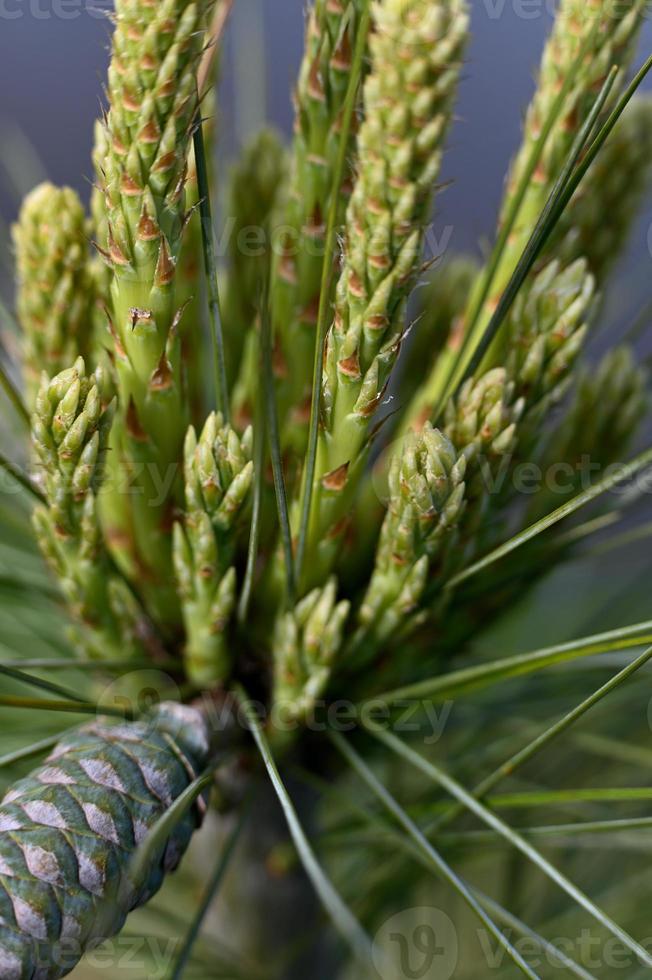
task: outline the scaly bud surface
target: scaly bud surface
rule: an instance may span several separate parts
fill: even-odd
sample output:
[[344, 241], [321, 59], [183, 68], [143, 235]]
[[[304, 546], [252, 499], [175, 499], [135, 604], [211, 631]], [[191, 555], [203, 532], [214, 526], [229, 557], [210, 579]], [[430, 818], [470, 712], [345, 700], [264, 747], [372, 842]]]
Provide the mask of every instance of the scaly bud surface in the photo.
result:
[[518, 296], [496, 346], [487, 361], [492, 364], [504, 364], [509, 378], [514, 382], [516, 396], [522, 398], [528, 427], [536, 429], [538, 422], [554, 402], [559, 401], [566, 389], [573, 369], [582, 350], [595, 300], [595, 280], [589, 271], [586, 260], [580, 259], [563, 270], [557, 260], [553, 261], [526, 285]]
[[[537, 90], [526, 117], [522, 146], [512, 166], [502, 213], [503, 220], [511, 205], [514, 193], [525, 172], [532, 149], [551, 110], [567, 75], [574, 71], [583, 46], [588, 45], [561, 111], [546, 142], [534, 176], [529, 185], [495, 283], [496, 288], [501, 291], [523, 250], [541, 213], [555, 181], [562, 170], [577, 135], [589, 114], [598, 93], [612, 67], [616, 65], [626, 73], [633, 54], [645, 13], [647, 0], [563, 0], [543, 56]], [[573, 212], [572, 204], [568, 212], [569, 219]]]
[[166, 875], [176, 868], [201, 820], [206, 804], [202, 797], [190, 808], [157, 852], [139, 880], [132, 879], [128, 861], [157, 821], [206, 766], [209, 755], [209, 736], [205, 721], [198, 710], [165, 702], [145, 720], [111, 726], [97, 721], [63, 738], [43, 765], [11, 788], [0, 805], [0, 975], [7, 980], [22, 980], [29, 977], [56, 980], [70, 972], [88, 948], [120, 931], [129, 911], [145, 903], [161, 887]]
[[[511, 169], [500, 217], [500, 225], [504, 225], [515, 203], [536, 144], [552, 112], [565, 80], [572, 76], [572, 85], [553, 123], [534, 173], [528, 183], [515, 220], [494, 272], [488, 297], [478, 310], [486, 279], [481, 275], [469, 299], [463, 331], [471, 331], [470, 344], [479, 342], [522, 255], [569, 155], [574, 142], [589, 115], [602, 85], [614, 65], [622, 69], [621, 79], [625, 78], [644, 17], [647, 0], [562, 0], [551, 34], [544, 51], [536, 93], [527, 113], [522, 144]], [[461, 336], [451, 338], [443, 355], [434, 366], [427, 385], [432, 403], [438, 404], [459, 351]], [[581, 250], [565, 247], [553, 234], [544, 251], [543, 262], [559, 257], [572, 261], [584, 256]], [[575, 227], [575, 212], [582, 195], [581, 191], [568, 206], [559, 226], [568, 234], [569, 226]], [[406, 425], [413, 424], [421, 408], [418, 397], [407, 413]], [[618, 218], [606, 217], [601, 205], [598, 209], [605, 224], [618, 223]], [[587, 254], [591, 271], [598, 273], [591, 265], [591, 256]]]
[[325, 695], [335, 661], [342, 644], [344, 627], [350, 610], [350, 603], [345, 600], [337, 603], [337, 581], [332, 577], [324, 588], [313, 590], [290, 611], [282, 614], [277, 621], [274, 639], [274, 700], [284, 721], [306, 721], [317, 700]]
[[518, 425], [524, 410], [523, 400], [515, 397], [515, 387], [504, 368], [494, 368], [476, 380], [470, 378], [462, 387], [456, 397], [450, 400], [445, 412], [445, 433], [459, 452], [463, 453], [467, 460], [466, 479], [467, 506], [461, 526], [465, 542], [473, 538], [492, 499], [492, 495], [500, 490], [498, 482], [503, 467], [510, 464], [518, 436]]
[[320, 441], [310, 548], [310, 566], [321, 577], [331, 565], [339, 543], [337, 529], [347, 511], [355, 485], [371, 419], [381, 402], [387, 381], [397, 357], [404, 330], [405, 302], [420, 267], [424, 228], [430, 216], [433, 188], [440, 164], [467, 35], [468, 17], [463, 0], [385, 0], [374, 5], [374, 31], [370, 40], [371, 70], [364, 87], [364, 118], [358, 137], [359, 168], [347, 214], [343, 265], [337, 288], [335, 322], [328, 338], [323, 381], [323, 424]]
[[198, 102], [196, 74], [205, 39], [206, 21], [213, 4], [210, 0], [162, 0], [117, 0], [108, 88], [109, 110], [106, 121], [107, 156], [97, 177], [105, 192], [107, 240], [99, 245], [112, 271], [110, 314], [107, 341], [116, 371], [119, 400], [111, 461], [116, 477], [126, 472], [134, 489], [126, 499], [113, 494], [102, 502], [107, 538], [122, 568], [132, 579], [141, 581], [161, 623], [177, 626], [178, 604], [170, 585], [173, 508], [181, 499], [180, 461], [183, 438], [188, 422], [188, 400], [184, 397], [180, 329], [183, 314], [175, 295], [175, 275], [187, 216], [185, 188], [188, 159]]
[[236, 574], [232, 564], [240, 519], [248, 499], [253, 476], [253, 464], [251, 460], [251, 429], [241, 439], [229, 425], [225, 425], [220, 415], [210, 414], [198, 441], [193, 427], [188, 430], [185, 447], [185, 520], [174, 527], [174, 562], [186, 633], [185, 661], [188, 677], [199, 686], [212, 686], [226, 679], [231, 662], [227, 631], [236, 601]]
[[442, 572], [447, 552], [455, 545], [457, 528], [465, 505], [465, 480], [467, 456], [458, 452], [448, 437], [426, 422], [419, 433], [409, 432], [403, 442], [401, 451], [394, 456], [390, 469], [388, 510], [380, 535], [373, 575], [359, 613], [359, 636], [376, 651], [403, 627], [417, 609], [429, 581], [436, 569]]
[[41, 550], [56, 574], [69, 606], [80, 626], [76, 639], [86, 653], [100, 659], [127, 659], [142, 653], [147, 631], [138, 607], [126, 586], [114, 573], [101, 532], [98, 516], [98, 496], [101, 492], [109, 436], [114, 414], [114, 404], [103, 406], [101, 394], [102, 381], [99, 372], [87, 376], [83, 359], [79, 358], [75, 365], [50, 380], [44, 377], [32, 423], [32, 439], [38, 462], [37, 478], [44, 488], [46, 504], [35, 509], [33, 521]]
[[272, 324], [277, 335], [282, 356], [282, 375], [279, 379], [280, 409], [285, 422], [285, 442], [296, 451], [304, 450], [308, 420], [321, 281], [328, 218], [333, 193], [338, 195], [342, 217], [351, 191], [351, 174], [346, 172], [342, 188], [333, 186], [340, 139], [341, 118], [352, 69], [352, 55], [360, 16], [361, 0], [315, 0], [307, 22], [305, 48], [295, 94], [295, 120], [291, 162], [290, 186], [282, 226], [281, 248], [275, 260], [272, 297]]
[[18, 220], [13, 229], [18, 279], [17, 310], [24, 333], [24, 372], [29, 406], [33, 407], [43, 370], [51, 377], [65, 368], [80, 354], [88, 354], [91, 342], [94, 294], [84, 210], [77, 194], [69, 188], [57, 188], [48, 182], [35, 188], [25, 199]]

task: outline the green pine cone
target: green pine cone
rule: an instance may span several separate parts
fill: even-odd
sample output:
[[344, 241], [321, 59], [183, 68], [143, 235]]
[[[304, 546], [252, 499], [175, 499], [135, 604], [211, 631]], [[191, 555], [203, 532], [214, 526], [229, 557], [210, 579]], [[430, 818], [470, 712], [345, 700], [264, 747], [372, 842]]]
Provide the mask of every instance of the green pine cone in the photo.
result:
[[388, 509], [380, 536], [373, 575], [359, 613], [360, 635], [377, 650], [402, 628], [418, 607], [429, 580], [435, 572], [443, 573], [448, 552], [455, 544], [457, 527], [462, 517], [465, 506], [467, 455], [458, 453], [449, 438], [426, 422], [419, 433], [409, 432], [405, 438], [400, 452], [395, 455], [390, 468]]
[[23, 366], [29, 406], [33, 408], [43, 370], [51, 377], [67, 367], [80, 354], [86, 357], [91, 347], [94, 289], [91, 275], [85, 213], [77, 194], [69, 188], [58, 188], [47, 182], [35, 188], [24, 200], [18, 221], [13, 228], [18, 280], [17, 311], [24, 334]]
[[171, 703], [162, 705], [143, 721], [112, 726], [96, 721], [65, 737], [42, 766], [13, 786], [0, 805], [0, 975], [6, 980], [55, 980], [69, 974], [87, 949], [120, 931], [129, 911], [147, 902], [158, 890], [167, 874], [176, 868], [204, 814], [205, 801], [201, 798], [176, 827], [140, 880], [131, 880], [129, 858], [162, 815], [208, 764], [209, 734], [205, 720], [197, 710]]

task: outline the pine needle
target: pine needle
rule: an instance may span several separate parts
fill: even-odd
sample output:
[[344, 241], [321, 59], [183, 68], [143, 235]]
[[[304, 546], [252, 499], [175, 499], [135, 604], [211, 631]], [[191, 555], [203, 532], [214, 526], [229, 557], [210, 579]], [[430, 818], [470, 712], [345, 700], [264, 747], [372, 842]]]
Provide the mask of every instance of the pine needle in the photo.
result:
[[58, 695], [61, 697], [83, 704], [87, 703], [85, 699], [81, 698], [73, 692], [66, 688], [57, 684], [33, 676], [19, 669], [0, 663], [0, 674], [8, 677], [17, 682]]
[[0, 385], [14, 408], [17, 415], [28, 431], [30, 428], [30, 415], [24, 402], [21, 395], [9, 376], [0, 360]]
[[268, 292], [264, 290], [260, 309], [261, 339], [261, 366], [270, 450], [280, 530], [284, 553], [286, 580], [286, 602], [293, 607], [296, 597], [296, 577], [288, 503], [284, 476], [279, 427], [278, 413], [273, 372], [272, 329], [269, 311]]
[[134, 852], [130, 860], [127, 875], [132, 882], [138, 882], [146, 879], [151, 865], [157, 854], [161, 853], [162, 848], [196, 801], [211, 785], [214, 779], [213, 771], [209, 770], [193, 780], [175, 800], [156, 822], [145, 838]]
[[38, 711], [47, 711], [78, 714], [104, 715], [124, 719], [132, 719], [132, 711], [127, 708], [121, 709], [89, 702], [62, 700], [37, 699], [0, 695], [0, 707], [14, 708]]
[[625, 481], [640, 473], [652, 465], [652, 447], [637, 456], [629, 463], [620, 467], [610, 475], [579, 494], [548, 515], [522, 531], [484, 557], [450, 579], [444, 586], [445, 590], [452, 590], [545, 531], [587, 505]]
[[[652, 958], [643, 947], [616, 923], [570, 880], [556, 868], [521, 835], [479, 801], [452, 777], [435, 764], [425, 759], [391, 733], [385, 731], [373, 722], [365, 721], [365, 728], [401, 758], [412, 765], [459, 801], [466, 808], [526, 857], [581, 907], [624, 945], [637, 956], [642, 963], [652, 968]], [[652, 648], [646, 658], [652, 657]]]
[[216, 404], [225, 422], [228, 423], [230, 413], [222, 321], [213, 233], [213, 225], [209, 183], [201, 115], [201, 107], [198, 107], [193, 134], [193, 142], [196, 165], [205, 277], [207, 286], [209, 315], [212, 339], [216, 396]]
[[207, 885], [205, 892], [188, 931], [183, 941], [181, 949], [171, 970], [170, 980], [180, 980], [183, 976], [195, 943], [200, 933], [204, 920], [214, 901], [221, 885], [240, 837], [250, 813], [250, 807], [246, 805], [219, 855], [215, 868]]
[[570, 662], [580, 658], [652, 644], [652, 620], [638, 624], [560, 644], [539, 650], [469, 667], [375, 696], [368, 704], [375, 703], [391, 704], [399, 702], [429, 699], [438, 700], [480, 688], [490, 683], [496, 683], [520, 677], [545, 668]]
[[[598, 689], [590, 696], [539, 735], [485, 778], [474, 788], [473, 793], [476, 798], [483, 798], [499, 783], [504, 779], [511, 776], [519, 769], [552, 743], [558, 737], [569, 729], [595, 706], [619, 687], [652, 659], [652, 646]], [[438, 830], [447, 825], [463, 812], [463, 807], [452, 807], [434, 826]]]
[[265, 423], [263, 411], [263, 401], [259, 389], [256, 393], [253, 458], [254, 469], [252, 491], [252, 512], [248, 544], [246, 568], [238, 608], [238, 620], [241, 625], [245, 623], [253, 589], [261, 530], [264, 478], [265, 454]]
[[371, 963], [371, 944], [369, 938], [335, 889], [319, 863], [300, 822], [295, 808], [280, 775], [266, 738], [256, 716], [254, 708], [244, 691], [240, 687], [236, 692], [247, 720], [248, 724], [282, 808], [292, 837], [303, 866], [327, 912], [337, 930], [347, 942], [362, 966]]
[[31, 495], [41, 502], [45, 502], [45, 497], [32, 481], [30, 477], [23, 472], [18, 465], [14, 463], [0, 450], [0, 469], [2, 469], [24, 489]]
[[[60, 740], [66, 736], [67, 732], [64, 731], [40, 740], [22, 748], [6, 754], [0, 757], [0, 769], [5, 768], [17, 762], [27, 760], [45, 752], [57, 745]], [[71, 732], [75, 729], [67, 730]]]
[[412, 841], [428, 860], [432, 868], [446, 881], [450, 884], [505, 950], [524, 975], [534, 980], [539, 980], [538, 975], [532, 971], [516, 949], [484, 910], [469, 887], [453, 870], [429, 842], [403, 809], [379, 781], [364, 761], [352, 748], [339, 733], [331, 731], [328, 736], [338, 750], [371, 790], [378, 798], [385, 808], [406, 831]]

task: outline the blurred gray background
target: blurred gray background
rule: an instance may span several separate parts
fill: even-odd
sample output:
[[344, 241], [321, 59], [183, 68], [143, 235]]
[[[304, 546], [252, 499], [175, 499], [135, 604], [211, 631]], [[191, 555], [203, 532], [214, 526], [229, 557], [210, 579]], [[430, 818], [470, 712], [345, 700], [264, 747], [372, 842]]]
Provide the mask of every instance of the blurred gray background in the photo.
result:
[[[108, 55], [110, 0], [0, 0], [0, 137], [9, 151], [9, 173], [0, 171], [0, 214], [5, 225], [15, 217], [17, 193], [46, 173], [54, 182], [68, 183], [88, 196], [92, 126], [99, 109]], [[434, 233], [439, 239], [448, 228], [449, 247], [457, 251], [478, 248], [491, 237], [507, 163], [517, 144], [523, 112], [533, 89], [533, 79], [555, 0], [472, 0], [473, 32], [458, 107], [459, 123], [452, 134], [443, 178], [454, 182], [440, 198]], [[288, 134], [291, 126], [290, 92], [302, 48], [305, 0], [236, 0], [223, 73], [222, 124], [222, 154], [230, 157], [248, 132], [266, 117]], [[627, 266], [646, 279], [651, 271], [646, 239], [650, 217], [646, 216]], [[652, 16], [644, 31], [643, 52], [652, 51]], [[35, 149], [35, 160], [21, 145], [19, 134]]]

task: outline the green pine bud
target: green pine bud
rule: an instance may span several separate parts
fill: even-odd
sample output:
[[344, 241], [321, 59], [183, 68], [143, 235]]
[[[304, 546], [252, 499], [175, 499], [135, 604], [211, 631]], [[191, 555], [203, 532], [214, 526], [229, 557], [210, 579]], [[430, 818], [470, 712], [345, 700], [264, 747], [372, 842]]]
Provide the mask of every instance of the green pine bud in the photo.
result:
[[[570, 153], [573, 143], [589, 115], [602, 85], [614, 65], [621, 69], [621, 82], [625, 77], [644, 18], [646, 0], [561, 0], [551, 35], [545, 48], [537, 90], [526, 117], [523, 142], [511, 169], [500, 217], [500, 226], [505, 224], [515, 205], [535, 147], [550, 117], [564, 82], [572, 77], [572, 83], [561, 108], [556, 115], [535, 171], [526, 183], [523, 199], [519, 198], [516, 218], [492, 275], [490, 292], [481, 304], [486, 278], [480, 275], [469, 299], [464, 328], [472, 331], [471, 346], [479, 342], [522, 255]], [[585, 256], [593, 274], [602, 274], [605, 268], [603, 247], [589, 229], [589, 224], [621, 228], [609, 241], [615, 248], [622, 244], [625, 222], [621, 222], [617, 211], [606, 215], [600, 192], [589, 191], [592, 177], [587, 176], [580, 191], [569, 205], [560, 223], [558, 236], [553, 235], [544, 250], [543, 262], [561, 257], [565, 265]], [[427, 384], [431, 404], [438, 404], [458, 353], [461, 338], [458, 331], [434, 366]], [[579, 248], [577, 234], [586, 220], [588, 235], [595, 240], [595, 247]], [[588, 217], [580, 202], [586, 191], [590, 210], [598, 199], [601, 206]], [[414, 424], [419, 403], [408, 411], [407, 424]], [[620, 158], [610, 172], [623, 173]], [[597, 162], [591, 170], [598, 186]]]
[[563, 270], [557, 260], [551, 262], [521, 290], [490, 359], [492, 363], [504, 364], [509, 377], [514, 383], [516, 396], [522, 397], [528, 427], [536, 433], [538, 422], [547, 412], [552, 404], [559, 401], [566, 389], [587, 334], [591, 315], [595, 304], [595, 281], [584, 259], [579, 259]]
[[12, 231], [16, 252], [18, 283], [17, 310], [24, 333], [24, 369], [29, 405], [33, 407], [43, 370], [51, 377], [61, 371], [80, 354], [87, 355], [91, 345], [94, 292], [91, 274], [84, 209], [76, 193], [69, 188], [58, 188], [47, 182], [35, 188], [23, 202], [19, 218]]
[[119, 400], [110, 461], [116, 486], [124, 472], [134, 473], [134, 492], [125, 500], [110, 492], [102, 497], [102, 514], [111, 548], [123, 572], [141, 583], [149, 604], [163, 626], [176, 629], [180, 614], [172, 582], [172, 511], [181, 501], [182, 482], [169, 476], [176, 473], [189, 414], [184, 388], [181, 349], [181, 323], [184, 312], [175, 293], [176, 272], [187, 218], [185, 184], [193, 124], [198, 106], [197, 74], [213, 0], [162, 0], [117, 0], [112, 54], [108, 82], [109, 109], [104, 133], [105, 158], [97, 160], [97, 178], [105, 196], [107, 240], [98, 243], [112, 273], [106, 344], [111, 349]]
[[87, 496], [96, 494], [102, 480], [104, 463], [114, 411], [113, 403], [106, 408], [102, 406], [97, 376], [87, 376], [83, 359], [79, 358], [73, 367], [62, 372], [50, 381], [45, 378], [37, 397], [33, 425], [33, 442], [40, 465], [38, 476], [43, 485], [53, 519], [60, 535], [75, 536], [79, 531], [84, 504]]
[[311, 561], [311, 583], [329, 569], [337, 552], [338, 538], [336, 530], [349, 508], [368, 434], [370, 421], [382, 400], [388, 378], [396, 361], [404, 331], [405, 302], [420, 267], [424, 225], [430, 216], [433, 184], [438, 173], [468, 29], [468, 14], [463, 0], [435, 0], [425, 5], [419, 0], [386, 0], [374, 6], [375, 30], [370, 40], [371, 70], [364, 87], [364, 119], [358, 136], [359, 170], [347, 214], [343, 263], [337, 289], [335, 322], [328, 338], [324, 369], [323, 419], [310, 546], [315, 553], [322, 542], [329, 541], [318, 561]]
[[203, 511], [209, 515], [216, 529], [226, 534], [232, 529], [247, 499], [253, 476], [253, 465], [251, 458], [253, 434], [249, 427], [241, 438], [230, 425], [224, 423], [221, 413], [210, 413], [199, 438], [192, 427], [188, 430], [184, 448], [184, 463], [186, 512]]
[[227, 630], [236, 602], [236, 573], [232, 565], [241, 518], [248, 500], [253, 476], [253, 464], [250, 458], [252, 434], [249, 429], [241, 439], [219, 414], [212, 413], [208, 418], [198, 440], [193, 427], [188, 430], [184, 453], [185, 492], [186, 502], [184, 523], [174, 525], [173, 557], [186, 632], [185, 663], [189, 678], [199, 686], [212, 686], [225, 680], [230, 667]]
[[459, 453], [449, 438], [426, 422], [420, 432], [408, 432], [400, 452], [394, 456], [390, 467], [388, 507], [378, 546], [374, 571], [359, 614], [358, 640], [364, 639], [365, 646], [376, 650], [388, 641], [419, 605], [430, 578], [443, 572], [447, 555], [456, 543], [456, 531], [466, 506], [466, 486], [467, 454]]
[[344, 627], [350, 610], [349, 601], [337, 601], [337, 581], [332, 577], [324, 588], [313, 590], [290, 611], [280, 615], [277, 621], [274, 639], [274, 703], [284, 722], [306, 720], [318, 700], [325, 695], [335, 661], [342, 644]]
[[[522, 146], [512, 166], [501, 216], [503, 220], [511, 205], [516, 188], [521, 180], [534, 145], [568, 74], [572, 72], [583, 44], [589, 45], [561, 111], [546, 142], [535, 175], [530, 182], [497, 277], [494, 286], [494, 295], [499, 295], [525, 246], [541, 213], [554, 184], [568, 157], [574, 140], [590, 112], [596, 96], [613, 65], [622, 69], [624, 77], [634, 52], [644, 15], [647, 0], [626, 0], [616, 3], [611, 0], [562, 0], [552, 33], [544, 52], [537, 91], [527, 114]], [[575, 201], [568, 208], [566, 220], [574, 223]]]
[[[501, 479], [511, 464], [519, 433], [519, 423], [523, 415], [524, 400], [516, 397], [515, 387], [504, 368], [495, 368], [482, 375], [478, 380], [470, 379], [462, 386], [458, 395], [448, 403], [445, 413], [445, 433], [455, 446], [467, 459], [466, 483], [467, 508], [460, 528], [465, 546], [474, 539], [489, 506], [496, 500], [501, 488]], [[458, 557], [461, 562], [463, 555], [461, 548]]]
[[[103, 383], [100, 369], [87, 376], [83, 359], [79, 358], [75, 364], [50, 380], [44, 377], [37, 399], [32, 424], [32, 439], [38, 466], [37, 477], [43, 488], [46, 504], [35, 509], [33, 521], [39, 546], [56, 576], [73, 615], [80, 627], [75, 633], [76, 641], [85, 654], [101, 659], [128, 659], [141, 656], [149, 641], [151, 630], [138, 604], [125, 585], [118, 579], [106, 549], [98, 515], [98, 499], [103, 490], [105, 463], [115, 404], [103, 405], [101, 393]], [[130, 594], [122, 602], [118, 616], [112, 596], [118, 588]]]
[[[361, 0], [315, 0], [307, 21], [305, 49], [295, 93], [295, 122], [290, 164], [290, 187], [281, 221], [283, 234], [275, 261], [271, 301], [273, 327], [279, 337], [283, 369], [279, 382], [280, 410], [285, 422], [285, 440], [292, 449], [301, 453], [305, 446], [313, 368], [315, 339], [328, 217], [333, 194], [337, 193], [342, 217], [351, 188], [351, 172], [346, 172], [342, 188], [333, 188], [340, 139], [341, 119], [352, 68], [352, 54], [360, 21]], [[355, 138], [351, 133], [351, 153]]]
[[481, 457], [487, 459], [508, 453], [514, 446], [517, 423], [523, 411], [523, 403], [514, 398], [514, 386], [504, 369], [496, 368], [491, 370], [477, 380], [471, 379], [465, 382], [456, 398], [452, 399], [447, 406], [445, 414], [445, 433], [465, 455], [471, 465]]

